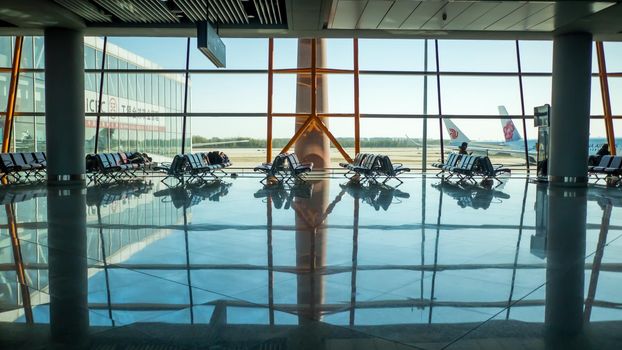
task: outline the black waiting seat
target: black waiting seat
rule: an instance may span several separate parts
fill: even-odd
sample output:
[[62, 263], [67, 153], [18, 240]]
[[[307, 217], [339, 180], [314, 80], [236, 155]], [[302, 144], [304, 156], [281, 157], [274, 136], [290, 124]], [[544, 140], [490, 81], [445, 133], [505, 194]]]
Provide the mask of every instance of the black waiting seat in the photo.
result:
[[15, 182], [28, 181], [32, 180], [37, 181], [41, 180], [45, 178], [43, 174], [47, 167], [45, 159], [45, 154], [41, 152], [34, 153], [30, 152], [25, 152], [21, 153], [4, 153], [0, 154], [0, 169], [1, 173], [0, 178], [7, 182]]
[[404, 182], [397, 177], [404, 172], [410, 172], [411, 169], [403, 166], [403, 164], [399, 163], [392, 163], [389, 156], [383, 155], [385, 156], [378, 156], [379, 163], [378, 172], [380, 176], [385, 176], [384, 184], [391, 179], [395, 179], [401, 183]]
[[433, 163], [432, 166], [437, 168], [441, 170], [435, 175], [438, 176], [449, 171], [453, 168], [457, 166], [462, 157], [459, 154], [455, 153], [450, 153], [448, 156], [447, 160], [443, 163], [441, 162], [437, 163]]
[[[588, 166], [588, 175], [594, 177], [597, 182], [603, 179], [609, 175], [613, 175], [614, 170], [610, 168], [616, 168], [610, 164], [614, 163], [615, 157], [611, 155], [604, 155], [600, 160], [599, 164], [595, 166]], [[610, 173], [608, 173], [604, 170], [609, 169]]]
[[503, 168], [501, 164], [493, 165], [489, 157], [485, 156], [464, 155], [460, 155], [456, 153], [450, 153], [446, 163], [437, 163], [432, 165], [442, 170], [436, 175], [447, 173], [448, 175], [445, 179], [450, 179], [455, 176], [462, 182], [467, 182], [476, 183], [475, 177], [480, 177], [484, 180], [492, 179], [497, 180], [501, 185], [501, 180], [497, 177], [501, 173], [509, 173], [511, 169]]
[[340, 167], [344, 168], [345, 169], [349, 171], [344, 174], [345, 177], [348, 177], [348, 174], [354, 172], [355, 167], [360, 167], [363, 162], [368, 155], [364, 153], [360, 153], [355, 156], [355, 158], [352, 163], [339, 163]]
[[618, 176], [622, 175], [622, 156], [614, 156], [608, 167], [602, 170], [602, 171], [608, 175]]
[[[114, 153], [106, 153], [88, 154], [86, 157], [86, 170], [90, 180], [96, 182], [111, 182], [123, 179], [132, 179], [136, 178], [136, 171], [140, 170], [146, 174], [146, 170], [151, 164], [150, 158], [144, 153], [138, 153], [116, 152]], [[37, 155], [34, 155], [37, 160]]]
[[186, 161], [183, 155], [179, 154], [174, 156], [172, 162], [168, 163], [162, 163], [154, 167], [153, 169], [159, 172], [163, 172], [166, 176], [160, 181], [166, 184], [165, 180], [169, 178], [175, 178], [180, 184], [183, 177], [185, 168]]
[[489, 157], [485, 156], [483, 157], [479, 157], [478, 162], [476, 165], [476, 174], [481, 176], [485, 179], [492, 179], [497, 180], [500, 184], [501, 182], [498, 176], [502, 173], [510, 173], [512, 170], [505, 168], [500, 164], [493, 165]]
[[442, 162], [433, 163], [432, 166], [434, 167], [442, 170], [444, 167], [449, 166], [455, 166], [456, 163], [460, 157], [460, 155], [456, 153], [450, 153], [447, 159], [444, 163]]
[[264, 174], [264, 178], [260, 182], [264, 185], [266, 180], [270, 177], [276, 177], [280, 181], [286, 177], [286, 173], [285, 164], [287, 159], [288, 153], [282, 153], [277, 155], [271, 163], [263, 163], [255, 167], [253, 171]]
[[226, 167], [231, 166], [229, 162], [210, 164], [208, 154], [204, 153], [196, 153], [192, 154], [185, 154], [184, 156], [187, 165], [186, 172], [190, 175], [189, 182], [201, 182], [206, 181], [205, 176], [210, 176], [215, 179], [219, 179], [217, 172], [227, 175], [227, 173], [222, 170]]
[[313, 163], [301, 163], [295, 153], [291, 153], [287, 155], [287, 160], [289, 164], [289, 175], [286, 180], [292, 179], [304, 181], [306, 174], [312, 171], [313, 167]]
[[378, 163], [378, 155], [372, 154], [368, 154], [362, 161], [360, 166], [354, 166], [352, 171], [359, 175], [363, 175], [366, 180], [373, 180], [376, 174], [375, 173]]
[[604, 169], [608, 168], [614, 157], [610, 155], [604, 155], [600, 160], [599, 164], [595, 166], [588, 166], [588, 172], [592, 172], [597, 173], [603, 171], [604, 171]]
[[34, 152], [33, 155], [35, 159], [36, 162], [43, 165], [44, 165], [45, 168], [47, 165], [47, 160], [46, 156], [44, 152]]

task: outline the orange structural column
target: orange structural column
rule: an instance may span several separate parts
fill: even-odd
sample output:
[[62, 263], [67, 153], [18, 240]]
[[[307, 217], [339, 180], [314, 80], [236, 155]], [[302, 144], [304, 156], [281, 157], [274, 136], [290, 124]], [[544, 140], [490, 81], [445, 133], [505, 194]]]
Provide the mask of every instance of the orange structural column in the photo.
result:
[[268, 90], [267, 113], [267, 127], [266, 150], [266, 162], [270, 162], [272, 158], [272, 132], [273, 102], [273, 73], [274, 75], [273, 66], [274, 44], [273, 38], [269, 38], [268, 61]]
[[[330, 164], [330, 140], [346, 161], [352, 162], [351, 158], [328, 128], [328, 117], [352, 117], [356, 115], [349, 113], [328, 113], [323, 110], [328, 107], [325, 74], [354, 74], [353, 70], [323, 68], [325, 52], [322, 41], [318, 43], [318, 39], [299, 39], [298, 54], [298, 68], [288, 69], [268, 69], [273, 73], [297, 73], [296, 113], [270, 113], [269, 118], [276, 117], [296, 117], [296, 127], [294, 135], [282, 149], [281, 153], [288, 152], [292, 146], [296, 145], [296, 153], [303, 162], [313, 162], [316, 169], [328, 168]], [[270, 85], [272, 80], [269, 76], [269, 91], [273, 91]]]
[[2, 147], [2, 153], [8, 153], [10, 148], [12, 133], [14, 116], [16, 104], [21, 57], [23, 42], [23, 36], [17, 36], [15, 42], [15, 46], [12, 65], [7, 107], [7, 111], [4, 125]]
[[359, 96], [359, 74], [358, 39], [354, 37], [353, 42], [354, 78], [354, 132], [355, 154], [360, 154], [360, 119]]
[[603, 105], [604, 119], [609, 149], [612, 155], [616, 155], [616, 151], [615, 138], [612, 120], [611, 106], [607, 72], [605, 56], [603, 44], [601, 41], [596, 41], [596, 48], [599, 71], [599, 77], [601, 89], [601, 94]]
[[[317, 169], [329, 168], [330, 162], [330, 141], [318, 126], [322, 121], [318, 116], [318, 112], [325, 112], [328, 106], [327, 97], [327, 82], [322, 75], [317, 72], [318, 66], [323, 66], [326, 61], [325, 57], [326, 53], [322, 39], [309, 39], [303, 38], [298, 40], [298, 49], [297, 67], [310, 67], [310, 74], [298, 73], [296, 79], [296, 113], [301, 113], [301, 116], [296, 117], [296, 132], [306, 126], [303, 133], [297, 135], [298, 139], [294, 142], [296, 155], [304, 162], [312, 162]], [[328, 118], [324, 121], [328, 124]]]

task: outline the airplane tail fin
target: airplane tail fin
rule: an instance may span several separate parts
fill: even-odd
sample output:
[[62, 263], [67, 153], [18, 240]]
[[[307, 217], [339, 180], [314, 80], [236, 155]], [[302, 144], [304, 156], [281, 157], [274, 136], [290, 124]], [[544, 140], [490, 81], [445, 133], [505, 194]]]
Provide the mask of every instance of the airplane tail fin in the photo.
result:
[[[505, 142], [509, 142], [518, 141], [522, 140], [522, 138], [514, 124], [511, 118], [502, 118], [501, 121]], [[506, 106], [498, 106], [499, 114], [502, 116], [507, 116], [509, 115], [505, 107]]]
[[445, 126], [450, 137], [450, 144], [453, 145], [459, 145], [463, 142], [469, 142], [470, 140], [456, 125], [451, 119], [445, 118], [447, 119], [443, 119]]

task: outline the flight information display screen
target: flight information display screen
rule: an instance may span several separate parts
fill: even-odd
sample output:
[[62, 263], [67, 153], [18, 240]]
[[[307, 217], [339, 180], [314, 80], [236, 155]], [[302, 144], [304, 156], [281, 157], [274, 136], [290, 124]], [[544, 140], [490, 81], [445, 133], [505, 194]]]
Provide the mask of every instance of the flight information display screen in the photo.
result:
[[548, 104], [544, 104], [546, 105], [535, 107], [534, 110], [534, 126], [536, 127], [545, 126], [549, 126], [550, 124], [550, 114], [551, 106]]

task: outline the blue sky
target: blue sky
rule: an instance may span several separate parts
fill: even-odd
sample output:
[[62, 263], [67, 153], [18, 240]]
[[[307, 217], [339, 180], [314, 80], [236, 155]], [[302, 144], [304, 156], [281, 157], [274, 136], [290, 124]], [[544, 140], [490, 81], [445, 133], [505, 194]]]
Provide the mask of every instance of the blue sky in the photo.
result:
[[[191, 75], [191, 112], [265, 112], [267, 101], [267, 78], [265, 74], [216, 74], [202, 75]], [[470, 115], [498, 115], [497, 106], [505, 105], [510, 114], [521, 114], [518, 77], [445, 77], [441, 78], [443, 114]], [[360, 79], [360, 107], [362, 113], [387, 114], [423, 114], [423, 76], [362, 75]], [[438, 45], [441, 71], [517, 72], [515, 41], [440, 40]], [[359, 64], [361, 70], [413, 70], [420, 71], [424, 69], [424, 40], [384, 40], [360, 39], [359, 44]], [[185, 68], [186, 38], [110, 38], [111, 42], [167, 68]], [[264, 138], [266, 133], [265, 118], [202, 118], [192, 119], [192, 133], [204, 136], [238, 136]], [[237, 39], [224, 39], [227, 47], [227, 69], [267, 69], [268, 39]], [[362, 119], [360, 134], [364, 137], [402, 137], [407, 134], [411, 137], [422, 137], [422, 120], [390, 119]], [[552, 41], [521, 41], [521, 68], [525, 72], [550, 72], [552, 65]], [[351, 75], [329, 75], [328, 80], [328, 112], [353, 113], [353, 79]], [[296, 79], [293, 74], [278, 74], [274, 81], [274, 112], [295, 112]], [[534, 106], [550, 102], [550, 77], [525, 77], [523, 81], [526, 113], [531, 114]], [[353, 69], [352, 39], [328, 39], [326, 43], [327, 68]], [[500, 140], [502, 136], [500, 124], [497, 120], [460, 120], [455, 121], [469, 138], [481, 140]], [[297, 39], [275, 39], [274, 68], [291, 68], [296, 66]], [[622, 72], [622, 45], [618, 43], [606, 43], [608, 72]], [[353, 137], [353, 123], [352, 119], [332, 118], [330, 128], [337, 137]], [[196, 41], [192, 38], [190, 49], [190, 67], [198, 69], [215, 69], [196, 47]], [[610, 78], [614, 114], [622, 115], [622, 78]], [[280, 118], [274, 122], [274, 137], [290, 137], [293, 133], [293, 118]], [[438, 113], [435, 76], [428, 79], [428, 114]], [[593, 79], [592, 114], [603, 114], [598, 80]], [[604, 126], [598, 121], [592, 121], [591, 136], [604, 136]], [[429, 70], [435, 71], [434, 42], [429, 40]], [[438, 120], [430, 120], [428, 132], [431, 138], [438, 138]], [[528, 138], [535, 138], [535, 130], [528, 121]], [[592, 70], [597, 71], [595, 56]]]

